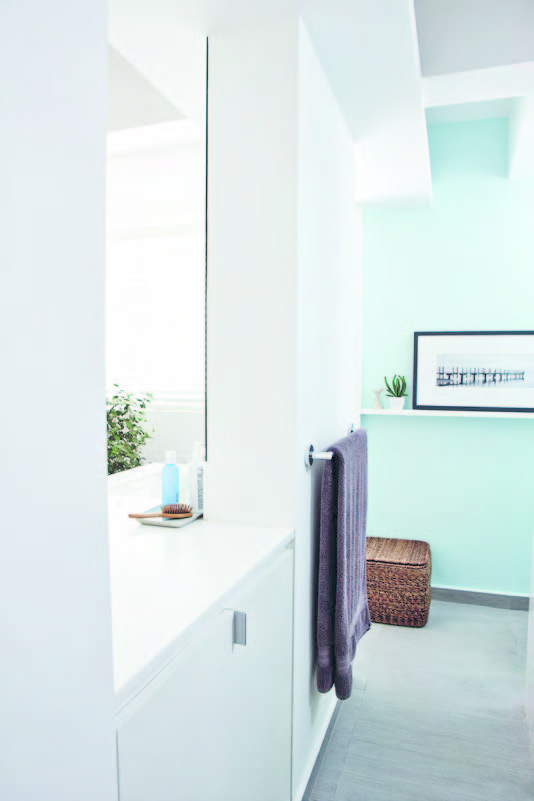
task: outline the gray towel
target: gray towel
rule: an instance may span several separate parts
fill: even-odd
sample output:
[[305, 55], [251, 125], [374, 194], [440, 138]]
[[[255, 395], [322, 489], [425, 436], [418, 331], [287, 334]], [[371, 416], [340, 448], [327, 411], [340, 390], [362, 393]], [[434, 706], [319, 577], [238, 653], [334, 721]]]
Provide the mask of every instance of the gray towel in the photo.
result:
[[367, 434], [361, 429], [328, 448], [334, 453], [332, 461], [325, 462], [321, 491], [317, 634], [318, 654], [317, 685], [320, 692], [328, 692], [335, 683], [337, 698], [344, 700], [350, 697], [352, 685], [352, 665], [358, 641], [370, 629], [370, 618], [367, 598], [366, 575], [367, 456]]

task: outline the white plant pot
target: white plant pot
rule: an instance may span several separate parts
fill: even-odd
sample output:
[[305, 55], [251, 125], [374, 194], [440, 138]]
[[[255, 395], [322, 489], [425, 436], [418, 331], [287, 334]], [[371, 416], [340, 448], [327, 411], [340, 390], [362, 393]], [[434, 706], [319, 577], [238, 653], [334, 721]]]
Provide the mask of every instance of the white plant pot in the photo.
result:
[[403, 410], [405, 402], [405, 397], [390, 397], [389, 399], [390, 409], [393, 411], [399, 411]]

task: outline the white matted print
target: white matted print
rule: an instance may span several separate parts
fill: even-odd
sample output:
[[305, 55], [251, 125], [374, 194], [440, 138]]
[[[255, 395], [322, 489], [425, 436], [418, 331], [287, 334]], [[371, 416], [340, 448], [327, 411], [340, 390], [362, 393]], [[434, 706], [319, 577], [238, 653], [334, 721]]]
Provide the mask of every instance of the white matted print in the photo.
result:
[[427, 409], [487, 411], [513, 411], [534, 412], [534, 332], [417, 332], [414, 336], [414, 409]]

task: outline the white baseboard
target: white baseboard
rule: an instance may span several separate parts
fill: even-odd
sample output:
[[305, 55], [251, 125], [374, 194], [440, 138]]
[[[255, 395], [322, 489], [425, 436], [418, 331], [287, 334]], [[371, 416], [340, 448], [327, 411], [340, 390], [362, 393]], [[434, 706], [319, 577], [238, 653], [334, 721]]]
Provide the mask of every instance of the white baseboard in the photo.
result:
[[292, 797], [292, 801], [302, 801], [310, 778], [329, 726], [338, 701], [333, 690], [328, 697], [329, 703], [325, 705], [326, 712], [320, 726], [317, 723], [313, 744], [309, 754], [307, 762], [297, 788], [293, 788]]

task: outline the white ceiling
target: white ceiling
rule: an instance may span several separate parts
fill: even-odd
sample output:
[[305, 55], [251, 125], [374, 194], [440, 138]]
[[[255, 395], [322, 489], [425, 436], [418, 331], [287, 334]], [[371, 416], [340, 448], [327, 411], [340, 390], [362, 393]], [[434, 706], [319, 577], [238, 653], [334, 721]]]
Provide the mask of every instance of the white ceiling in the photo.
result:
[[423, 99], [428, 124], [456, 122], [496, 117], [511, 117], [515, 112], [519, 99], [534, 92], [534, 0], [414, 0], [422, 71]]
[[185, 118], [176, 106], [172, 103], [113, 47], [109, 46], [108, 51], [108, 131], [116, 131], [178, 120]]
[[414, 0], [421, 60], [422, 76], [432, 76], [490, 68], [534, 60], [534, 0]]
[[109, 0], [110, 42], [165, 95], [191, 119], [200, 124], [202, 120], [205, 80], [205, 36], [215, 38], [220, 31], [296, 19], [301, 16], [350, 131], [360, 145], [359, 152], [363, 166], [359, 173], [362, 182], [357, 192], [359, 198], [376, 204], [401, 196], [414, 202], [429, 200], [431, 185], [413, 0]]
[[[528, 94], [534, 65], [534, 0], [109, 0], [110, 42], [152, 90], [146, 111], [140, 117], [174, 114], [180, 109], [192, 122], [202, 125], [205, 106], [205, 38], [222, 30], [302, 17], [326, 75], [356, 143], [363, 168], [359, 173], [364, 185], [357, 188], [357, 196], [367, 203], [426, 202], [431, 191], [425, 111], [429, 122], [447, 122], [511, 114], [513, 98]], [[125, 108], [113, 124], [122, 126], [134, 119], [133, 110]], [[115, 107], [133, 95], [122, 89], [115, 96]]]
[[137, 66], [137, 56], [147, 63], [150, 59], [147, 44], [141, 45], [141, 35], [154, 38], [153, 47], [161, 50], [163, 39], [171, 35], [183, 39], [184, 30], [209, 36], [225, 28], [240, 27], [302, 17], [335, 95], [355, 138], [365, 129], [369, 129], [378, 115], [384, 118], [392, 108], [404, 110], [421, 101], [413, 0], [110, 0], [110, 41]]

